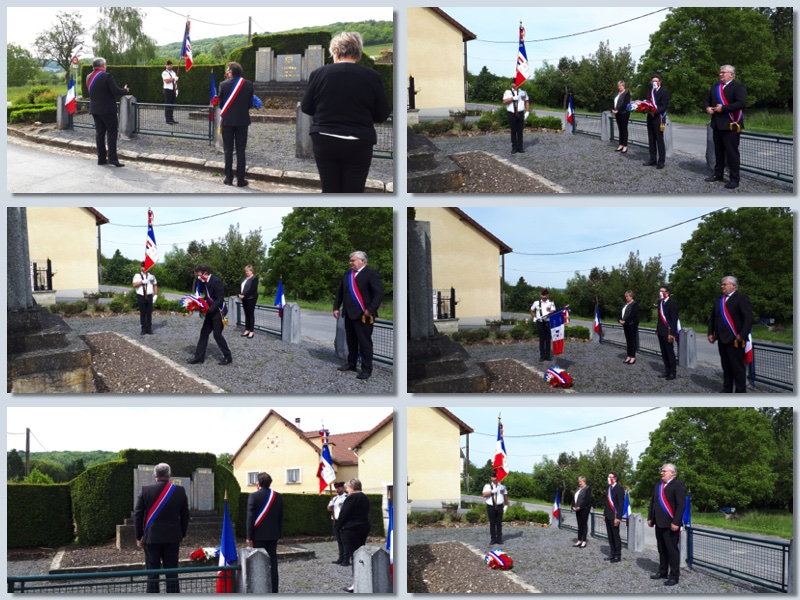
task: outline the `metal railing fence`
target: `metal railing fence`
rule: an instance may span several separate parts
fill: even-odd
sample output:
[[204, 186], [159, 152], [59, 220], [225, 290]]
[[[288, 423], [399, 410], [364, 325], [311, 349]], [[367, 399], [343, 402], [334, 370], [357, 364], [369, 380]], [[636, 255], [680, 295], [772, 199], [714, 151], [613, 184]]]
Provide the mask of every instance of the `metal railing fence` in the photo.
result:
[[376, 319], [373, 328], [373, 360], [386, 364], [393, 364], [393, 322], [388, 320]]
[[[213, 110], [210, 106], [196, 105], [168, 105], [161, 103], [145, 103], [137, 102], [133, 104], [134, 110], [134, 134], [191, 139], [197, 139], [212, 142], [214, 125], [213, 116]], [[168, 111], [176, 123], [172, 124], [165, 121]]]
[[[661, 356], [661, 352], [656, 329], [639, 327], [637, 341], [637, 352]], [[603, 330], [603, 343], [626, 347], [624, 335], [623, 326], [618, 324], [603, 322], [602, 326]], [[676, 358], [680, 365], [679, 347], [681, 345], [676, 342], [674, 345]]]
[[[590, 527], [589, 534], [593, 537], [607, 540], [608, 536], [606, 530], [605, 518], [602, 512], [595, 512], [593, 510], [590, 517], [589, 522]], [[621, 542], [623, 546], [628, 547], [628, 535], [629, 533], [627, 519], [622, 519], [619, 526]], [[577, 530], [577, 523], [574, 529]]]
[[763, 539], [716, 530], [709, 530], [693, 526], [688, 528], [688, 560], [690, 568], [698, 566], [777, 591], [787, 592], [790, 564], [790, 550], [792, 542]]
[[753, 361], [750, 368], [754, 371], [754, 381], [761, 382], [784, 389], [793, 390], [793, 346], [753, 342]]
[[598, 115], [593, 115], [581, 113], [575, 113], [574, 115], [576, 124], [575, 129], [575, 133], [601, 138], [601, 123], [602, 117]]
[[[233, 592], [237, 591], [237, 581], [236, 572], [241, 570], [241, 565], [225, 566], [212, 565], [203, 567], [188, 567], [171, 569], [82, 573], [7, 577], [7, 593], [42, 593], [65, 594], [88, 593], [102, 594], [111, 593], [133, 593], [142, 594], [148, 592], [148, 582], [153, 592], [160, 591], [187, 593], [215, 593], [219, 572], [223, 571], [226, 577], [231, 583]], [[151, 576], [156, 579], [148, 581]]]
[[[89, 112], [89, 108], [90, 102], [87, 100], [77, 100], [75, 112], [69, 116], [69, 124], [71, 127], [80, 128], [95, 129], [94, 119]], [[119, 113], [119, 103], [117, 103], [117, 110]]]
[[793, 138], [779, 135], [754, 132], [742, 131], [740, 135], [740, 169], [746, 171], [787, 182], [793, 183], [794, 154], [793, 149]]
[[393, 115], [390, 115], [386, 122], [380, 124], [376, 124], [377, 142], [373, 150], [373, 157], [378, 158], [393, 159], [394, 142]]
[[[256, 304], [254, 313], [255, 325], [256, 330], [282, 338], [282, 319], [280, 315], [280, 311], [277, 306], [273, 306]], [[244, 325], [244, 316], [242, 302], [238, 300], [235, 303], [236, 316], [235, 325]]]
[[[645, 148], [649, 148], [647, 125], [645, 119], [639, 119], [629, 118], [628, 125], [628, 145], [631, 145]], [[615, 141], [619, 139], [617, 131], [617, 125], [615, 117], [612, 115], [609, 119], [610, 127], [611, 141]]]

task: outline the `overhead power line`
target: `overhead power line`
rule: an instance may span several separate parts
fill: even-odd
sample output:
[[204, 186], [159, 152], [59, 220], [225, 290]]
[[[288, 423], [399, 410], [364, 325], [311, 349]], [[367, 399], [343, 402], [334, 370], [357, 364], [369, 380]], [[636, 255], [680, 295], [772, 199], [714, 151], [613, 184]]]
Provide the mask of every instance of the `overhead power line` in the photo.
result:
[[602, 249], [636, 240], [669, 230], [716, 213], [729, 208], [724, 207], [705, 214], [665, 227], [643, 234], [633, 237], [595, 247], [578, 250], [560, 252], [544, 253], [530, 253], [514, 251], [513, 254], [517, 254], [527, 256], [560, 256], [587, 252]]
[[[551, 436], [575, 432], [598, 427], [627, 419], [660, 409], [662, 407], [656, 407], [605, 422], [604, 422], [568, 430], [537, 434], [533, 434], [509, 436], [503, 435], [504, 439], [521, 438], [533, 438]], [[474, 432], [473, 435], [478, 435], [495, 437], [498, 433], [490, 433]]]
[[[208, 219], [238, 211], [243, 210], [248, 207], [241, 207], [215, 214], [188, 220], [170, 223], [155, 223], [154, 226], [161, 228], [168, 226], [184, 224]], [[109, 222], [107, 225], [112, 225], [120, 227], [141, 228], [147, 228], [149, 225], [132, 225]]]
[[214, 26], [229, 27], [235, 27], [247, 24], [247, 21], [237, 23], [229, 24], [224, 24], [216, 22], [209, 22], [198, 19], [192, 18], [187, 14], [185, 15], [167, 8], [161, 6], [162, 10], [163, 10], [190, 20], [193, 22], [201, 23]]

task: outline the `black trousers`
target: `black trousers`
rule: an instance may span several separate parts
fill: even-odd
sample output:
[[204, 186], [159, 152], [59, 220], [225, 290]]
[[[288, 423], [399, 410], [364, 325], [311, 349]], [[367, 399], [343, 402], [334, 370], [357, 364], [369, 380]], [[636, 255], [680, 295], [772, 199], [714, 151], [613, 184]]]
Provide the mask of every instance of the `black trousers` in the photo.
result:
[[245, 320], [245, 329], [248, 331], [254, 331], [255, 319], [255, 307], [257, 302], [257, 298], [253, 298], [251, 299], [243, 299], [242, 302]]
[[489, 522], [491, 543], [502, 543], [503, 533], [502, 535], [503, 504], [498, 505], [496, 506], [487, 504], [487, 514]]
[[730, 172], [730, 181], [734, 183], [739, 183], [740, 179], [740, 156], [739, 147], [740, 133], [736, 131], [724, 130], [713, 129], [713, 137], [715, 152], [715, 176], [723, 179], [726, 162]]
[[623, 146], [627, 146], [628, 140], [628, 126], [630, 115], [627, 111], [623, 113], [618, 111], [615, 115], [615, 119], [619, 130], [619, 145]]
[[665, 374], [676, 374], [676, 367], [677, 363], [674, 348], [674, 342], [668, 342], [667, 337], [669, 336], [658, 334], [658, 338], [663, 362], [665, 370]]
[[638, 332], [638, 324], [623, 325], [623, 329], [626, 343], [626, 351], [628, 357], [635, 358], [636, 354], [636, 344]]
[[365, 545], [370, 528], [369, 524], [362, 524], [352, 527], [344, 528], [339, 531], [342, 538], [347, 556], [350, 560], [351, 564], [351, 571], [354, 575], [354, 564], [355, 566], [354, 554], [356, 550]]
[[588, 521], [590, 514], [590, 509], [580, 509], [582, 510], [575, 511], [578, 529], [578, 541], [587, 541], [588, 529]]
[[357, 366], [359, 353], [361, 357], [362, 372], [372, 373], [373, 368], [373, 344], [372, 337], [373, 325], [369, 323], [369, 319], [362, 323], [361, 318], [355, 319], [351, 319], [345, 316], [345, 329], [348, 348], [348, 364], [353, 367]]
[[216, 311], [217, 314], [205, 317], [196, 349], [195, 358], [204, 361], [209, 337], [213, 331], [215, 341], [220, 349], [224, 357], [230, 357], [231, 353], [226, 341], [223, 336], [223, 327], [221, 315]]
[[338, 548], [338, 560], [341, 562], [350, 562], [350, 558], [346, 550], [342, 536], [340, 531], [336, 529], [335, 523], [332, 520], [332, 529], [336, 539]]
[[673, 579], [679, 579], [680, 570], [679, 531], [672, 531], [670, 527], [662, 528], [655, 525], [655, 532], [659, 557], [659, 573], [666, 575]]
[[225, 178], [228, 182], [233, 180], [233, 153], [235, 147], [237, 164], [236, 171], [236, 177], [239, 182], [245, 181], [246, 159], [246, 150], [248, 134], [248, 126], [222, 126], [222, 133], [224, 152]]
[[551, 356], [551, 332], [549, 319], [547, 320], [538, 322], [539, 350], [540, 348], [540, 359], [545, 360], [550, 360]]
[[266, 550], [270, 558], [271, 572], [271, 577], [272, 593], [278, 593], [279, 587], [278, 563], [277, 546], [278, 540], [253, 540], [253, 548], [262, 548]]
[[373, 151], [373, 142], [363, 140], [347, 140], [317, 133], [311, 134], [314, 155], [320, 178], [323, 193], [363, 193], [371, 164]]
[[118, 161], [117, 152], [118, 120], [116, 112], [108, 114], [93, 114], [96, 132], [96, 143], [98, 162], [103, 163], [109, 161], [114, 162]]
[[148, 295], [146, 296], [137, 294], [137, 299], [139, 308], [140, 316], [141, 333], [152, 333], [152, 321], [153, 299], [153, 295]]
[[[155, 543], [151, 544], [147, 543], [143, 544], [145, 559], [145, 566], [147, 570], [169, 569], [178, 567], [179, 550], [180, 545], [179, 541], [174, 543]], [[166, 575], [166, 593], [179, 593], [179, 583], [177, 574]], [[147, 593], [159, 593], [159, 575], [148, 575], [147, 588]]]
[[746, 393], [746, 380], [747, 370], [744, 360], [744, 347], [738, 348], [734, 347], [734, 343], [724, 344], [718, 341], [718, 350], [720, 355], [724, 378], [723, 388], [726, 393], [730, 393], [734, 391], [734, 385], [736, 393]]
[[619, 529], [620, 529], [619, 525], [614, 525], [614, 519], [605, 518], [605, 522], [609, 543], [611, 557], [621, 557], [621, 551], [622, 547], [620, 533]]
[[508, 112], [508, 116], [510, 128], [512, 150], [523, 151], [524, 111], [516, 113], [512, 112]]
[[168, 89], [164, 89], [165, 117], [166, 122], [170, 123], [174, 121], [173, 114], [173, 110], [172, 105], [176, 104], [176, 94], [175, 90]]
[[663, 165], [665, 162], [665, 153], [664, 132], [660, 130], [661, 122], [660, 116], [647, 115], [647, 122], [648, 140], [650, 160]]

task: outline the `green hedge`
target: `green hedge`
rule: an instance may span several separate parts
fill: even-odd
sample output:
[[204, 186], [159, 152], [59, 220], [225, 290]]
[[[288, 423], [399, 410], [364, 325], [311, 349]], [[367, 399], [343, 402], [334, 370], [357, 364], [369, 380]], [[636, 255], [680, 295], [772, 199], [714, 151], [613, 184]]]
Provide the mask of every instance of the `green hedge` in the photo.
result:
[[55, 105], [44, 105], [32, 108], [28, 108], [11, 110], [8, 114], [8, 122], [13, 123], [30, 122], [55, 123], [57, 119], [57, 111]]
[[[150, 465], [156, 465], [163, 462], [170, 465], [173, 476], [190, 476], [198, 468], [214, 468], [216, 464], [216, 456], [211, 453], [183, 452], [159, 450], [126, 449], [120, 452], [120, 459], [125, 460], [133, 468], [141, 464]], [[136, 294], [128, 294], [135, 298]]]
[[38, 547], [55, 547], [72, 543], [75, 537], [73, 525], [70, 484], [32, 484], [10, 483], [7, 486], [7, 548]]
[[288, 54], [303, 54], [309, 45], [321, 45], [325, 49], [326, 63], [332, 63], [331, 59], [327, 57], [327, 48], [329, 47], [332, 36], [329, 32], [309, 32], [307, 33], [294, 33], [290, 34], [282, 33], [267, 35], [254, 35], [251, 39], [251, 45], [233, 50], [229, 56], [229, 61], [239, 62], [243, 69], [244, 77], [251, 80], [255, 80], [255, 56], [258, 48], [270, 47], [275, 55]]
[[590, 339], [590, 331], [587, 327], [583, 326], [579, 326], [565, 326], [565, 337], [569, 338], [570, 337], [578, 339]]
[[[234, 522], [237, 531], [239, 531], [239, 524], [244, 522], [246, 515], [246, 511], [243, 516], [239, 514], [240, 506], [240, 497], [243, 495], [239, 484], [234, 475], [230, 470], [216, 463], [213, 469], [214, 477], [214, 503], [215, 509], [220, 516], [223, 516], [225, 494], [227, 490], [230, 519]], [[245, 531], [242, 529], [242, 537]]]
[[133, 477], [131, 465], [122, 459], [97, 465], [86, 470], [72, 482], [72, 504], [77, 531], [78, 543], [83, 544], [96, 544], [105, 542], [114, 537], [116, 533], [116, 526], [132, 515]]

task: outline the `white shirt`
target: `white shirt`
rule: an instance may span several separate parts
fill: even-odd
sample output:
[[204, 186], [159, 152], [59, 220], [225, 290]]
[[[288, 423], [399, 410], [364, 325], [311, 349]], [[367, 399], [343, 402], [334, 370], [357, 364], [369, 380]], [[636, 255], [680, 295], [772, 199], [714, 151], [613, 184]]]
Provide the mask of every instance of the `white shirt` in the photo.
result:
[[530, 310], [534, 312], [534, 316], [535, 322], [549, 320], [549, 315], [557, 310], [554, 302], [548, 299], [546, 300], [538, 300], [533, 303]]
[[143, 285], [134, 288], [139, 296], [144, 296], [151, 295], [155, 292], [153, 286], [157, 285], [157, 279], [148, 271], [143, 278], [142, 273], [137, 273], [133, 278], [133, 283], [142, 282]]
[[338, 519], [342, 506], [344, 502], [347, 497], [347, 492], [340, 495], [336, 495], [333, 499], [331, 499], [328, 505], [329, 507], [333, 507], [332, 519]]
[[[522, 89], [516, 89], [517, 98], [516, 103], [518, 113], [525, 113], [525, 104], [528, 100], [528, 94]], [[513, 113], [515, 112], [515, 101], [511, 100], [506, 106], [507, 111]], [[504, 92], [503, 100], [515, 97], [510, 89]]]
[[483, 493], [489, 492], [493, 492], [493, 495], [486, 498], [486, 504], [491, 506], [496, 505], [500, 506], [504, 504], [504, 495], [507, 494], [507, 489], [502, 483], [498, 483], [493, 487], [491, 483], [487, 483], [483, 489]]
[[[175, 72], [169, 70], [165, 70], [162, 72], [163, 88], [166, 89], [171, 90], [175, 89], [175, 84], [179, 79]], [[174, 79], [174, 82], [167, 83], [166, 79]]]
[[613, 107], [615, 110], [619, 99], [623, 92], [619, 92], [615, 97], [613, 103]]

